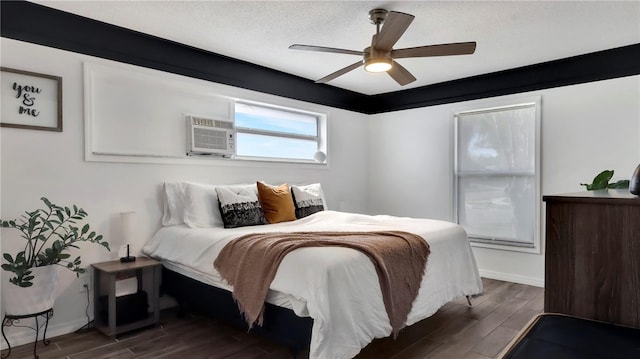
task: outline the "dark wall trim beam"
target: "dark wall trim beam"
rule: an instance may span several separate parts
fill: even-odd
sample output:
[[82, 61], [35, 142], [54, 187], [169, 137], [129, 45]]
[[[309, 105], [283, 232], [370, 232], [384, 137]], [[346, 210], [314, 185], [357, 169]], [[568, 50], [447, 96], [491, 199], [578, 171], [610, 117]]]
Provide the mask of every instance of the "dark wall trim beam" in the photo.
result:
[[369, 96], [323, 84], [250, 63], [127, 29], [24, 1], [0, 1], [1, 36], [8, 38], [159, 70], [228, 85], [299, 100], [369, 114], [387, 112], [477, 99], [640, 74], [640, 44], [636, 44], [578, 56], [411, 89]]
[[383, 94], [370, 96], [373, 113], [401, 110], [444, 104], [545, 89], [603, 80], [640, 74], [640, 44], [626, 46], [523, 67], [497, 72], [406, 90]]

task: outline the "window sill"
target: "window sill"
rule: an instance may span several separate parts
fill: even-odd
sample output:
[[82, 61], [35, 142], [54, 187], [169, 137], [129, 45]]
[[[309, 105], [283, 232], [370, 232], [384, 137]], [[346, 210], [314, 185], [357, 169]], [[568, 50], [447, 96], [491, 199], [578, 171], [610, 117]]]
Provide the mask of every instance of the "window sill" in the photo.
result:
[[273, 159], [246, 157], [234, 158], [225, 158], [218, 156], [197, 155], [193, 156], [160, 155], [133, 153], [103, 152], [91, 152], [86, 154], [85, 161], [91, 162], [130, 163], [163, 164], [196, 165], [231, 166], [232, 167], [246, 167], [269, 166], [284, 167], [293, 166], [297, 168], [314, 169], [329, 169], [328, 160], [323, 163], [318, 163], [313, 161], [281, 159]]
[[500, 250], [518, 252], [534, 254], [541, 254], [540, 247], [538, 243], [530, 244], [523, 244], [523, 246], [492, 243], [473, 241], [470, 240], [470, 246], [478, 248], [483, 248], [496, 250]]

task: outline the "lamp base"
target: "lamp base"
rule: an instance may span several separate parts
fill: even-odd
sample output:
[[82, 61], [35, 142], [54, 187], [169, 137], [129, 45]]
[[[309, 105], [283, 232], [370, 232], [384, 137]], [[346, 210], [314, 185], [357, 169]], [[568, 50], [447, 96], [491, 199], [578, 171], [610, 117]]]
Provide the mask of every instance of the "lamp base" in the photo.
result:
[[629, 189], [632, 194], [640, 196], [640, 165], [638, 165], [638, 166], [635, 170], [631, 178], [629, 186]]
[[136, 261], [136, 257], [134, 256], [125, 256], [127, 257], [122, 257], [120, 258], [120, 262], [125, 263], [129, 262], [133, 262]]

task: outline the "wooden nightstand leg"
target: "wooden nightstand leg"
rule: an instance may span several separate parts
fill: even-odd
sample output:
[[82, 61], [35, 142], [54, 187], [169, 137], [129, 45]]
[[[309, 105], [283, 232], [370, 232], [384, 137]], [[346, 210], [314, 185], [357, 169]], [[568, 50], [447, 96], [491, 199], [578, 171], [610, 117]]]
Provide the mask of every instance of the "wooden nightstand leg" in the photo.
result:
[[94, 321], [97, 327], [103, 325], [100, 315], [100, 301], [99, 303], [101, 284], [101, 276], [99, 270], [93, 269], [93, 291], [94, 297], [93, 295], [94, 313]]
[[154, 323], [157, 324], [159, 323], [159, 303], [160, 287], [161, 265], [153, 267], [153, 281], [152, 279], [153, 291]]
[[137, 286], [137, 291], [144, 290], [143, 275], [143, 269], [138, 269], [136, 270]]
[[116, 284], [115, 286], [116, 280], [116, 273], [107, 274], [109, 278], [108, 301], [108, 320], [109, 332], [111, 337], [115, 337], [116, 333]]

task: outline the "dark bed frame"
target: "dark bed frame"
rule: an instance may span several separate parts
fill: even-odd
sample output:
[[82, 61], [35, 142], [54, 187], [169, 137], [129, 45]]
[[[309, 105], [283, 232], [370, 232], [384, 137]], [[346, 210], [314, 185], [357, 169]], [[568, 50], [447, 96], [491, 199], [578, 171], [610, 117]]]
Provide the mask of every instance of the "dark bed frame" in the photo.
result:
[[[248, 325], [240, 313], [237, 305], [229, 291], [206, 284], [180, 274], [163, 267], [161, 291], [176, 299], [182, 311], [192, 311], [217, 318], [237, 327], [248, 329]], [[292, 310], [274, 305], [269, 303], [265, 303], [263, 326], [255, 326], [248, 332], [257, 334], [286, 345], [291, 349], [295, 357], [308, 358], [313, 321], [311, 317], [299, 317]]]

